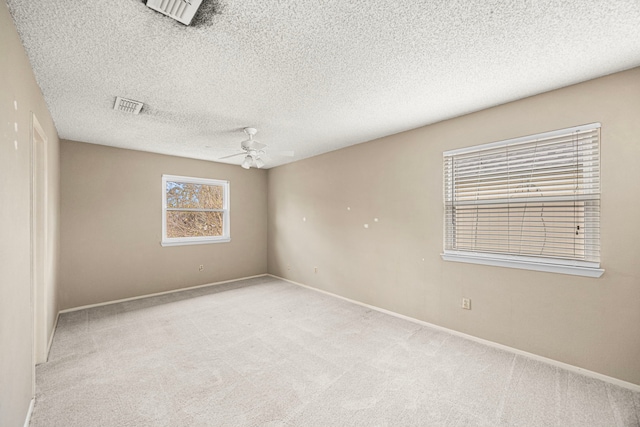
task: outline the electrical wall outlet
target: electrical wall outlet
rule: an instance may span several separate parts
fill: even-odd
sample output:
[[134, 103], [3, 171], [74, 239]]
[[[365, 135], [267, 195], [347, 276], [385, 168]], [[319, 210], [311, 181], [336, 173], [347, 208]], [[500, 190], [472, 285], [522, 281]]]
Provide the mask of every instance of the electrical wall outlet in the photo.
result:
[[318, 272], [318, 267], [314, 267], [314, 273], [317, 274]]
[[462, 301], [461, 308], [468, 310], [471, 310], [471, 300], [468, 298], [462, 298]]
[[204, 270], [204, 266], [203, 265], [199, 265], [199, 271], [203, 271]]

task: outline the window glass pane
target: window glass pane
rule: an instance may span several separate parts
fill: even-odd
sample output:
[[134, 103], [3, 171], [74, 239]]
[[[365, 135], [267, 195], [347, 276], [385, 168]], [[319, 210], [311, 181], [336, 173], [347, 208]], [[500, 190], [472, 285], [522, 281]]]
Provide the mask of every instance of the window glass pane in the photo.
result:
[[166, 182], [166, 190], [167, 208], [184, 208], [207, 209], [223, 209], [223, 187], [221, 186], [168, 181]]
[[166, 230], [168, 238], [195, 237], [200, 237], [223, 236], [223, 212], [196, 212], [190, 211], [186, 212], [180, 211], [168, 211], [166, 214], [167, 223]]

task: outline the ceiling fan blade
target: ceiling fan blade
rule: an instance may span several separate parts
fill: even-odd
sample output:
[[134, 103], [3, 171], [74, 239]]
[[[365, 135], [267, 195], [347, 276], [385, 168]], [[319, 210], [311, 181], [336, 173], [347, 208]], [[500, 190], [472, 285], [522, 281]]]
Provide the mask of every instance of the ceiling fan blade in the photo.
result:
[[242, 155], [246, 155], [246, 153], [244, 152], [240, 153], [238, 153], [222, 157], [218, 158], [218, 160], [220, 160], [225, 159]]
[[249, 149], [256, 150], [261, 150], [267, 147], [267, 145], [254, 140], [250, 140], [247, 144], [247, 146]]
[[269, 154], [271, 155], [285, 157], [293, 157], [294, 155], [294, 151], [290, 150], [278, 151], [271, 151], [270, 149]]

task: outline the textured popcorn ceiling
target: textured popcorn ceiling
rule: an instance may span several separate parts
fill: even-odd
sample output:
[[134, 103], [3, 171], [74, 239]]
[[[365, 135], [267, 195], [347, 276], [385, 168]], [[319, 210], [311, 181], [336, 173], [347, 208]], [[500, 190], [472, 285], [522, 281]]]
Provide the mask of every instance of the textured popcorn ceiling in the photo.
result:
[[[640, 65], [640, 0], [524, 0], [516, 1], [454, 0], [443, 1], [341, 0], [205, 0], [189, 28], [146, 7], [142, 0], [79, 1], [75, 0], [7, 0], [61, 138], [209, 160], [238, 152], [244, 126], [258, 127], [257, 139], [276, 150], [295, 150], [297, 160]], [[141, 115], [129, 115], [112, 109], [116, 95], [145, 102]], [[268, 166], [283, 164], [291, 159], [274, 159]], [[241, 156], [226, 161], [240, 164]]]

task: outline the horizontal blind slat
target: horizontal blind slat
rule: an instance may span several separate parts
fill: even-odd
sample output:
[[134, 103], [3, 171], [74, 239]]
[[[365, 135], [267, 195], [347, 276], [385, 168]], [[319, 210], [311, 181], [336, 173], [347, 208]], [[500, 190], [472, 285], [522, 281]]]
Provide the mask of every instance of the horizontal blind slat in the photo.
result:
[[506, 144], [499, 147], [493, 147], [487, 148], [481, 147], [475, 150], [464, 153], [450, 155], [444, 157], [454, 157], [462, 159], [472, 156], [489, 155], [496, 152], [500, 152], [505, 150], [508, 148], [512, 150], [518, 147], [529, 147], [537, 145], [543, 147], [554, 144], [561, 144], [565, 142], [572, 141], [576, 139], [580, 140], [585, 138], [587, 139], [595, 137], [599, 138], [599, 130], [594, 129], [590, 131], [566, 134], [558, 137], [546, 139], [533, 139], [526, 141]]
[[568, 147], [564, 149], [551, 152], [521, 153], [515, 154], [511, 153], [507, 153], [503, 156], [491, 158], [479, 157], [476, 159], [469, 159], [466, 161], [455, 160], [454, 165], [455, 169], [461, 172], [472, 170], [492, 168], [500, 168], [509, 165], [517, 165], [524, 162], [528, 164], [531, 160], [541, 164], [575, 158], [587, 161], [591, 161], [595, 160], [597, 144], [594, 144], [587, 147], [582, 147], [579, 149], [572, 149]]
[[473, 200], [451, 201], [450, 204], [457, 206], [484, 204], [513, 204], [522, 203], [543, 202], [547, 201], [551, 202], [556, 201], [582, 201], [599, 200], [599, 193], [595, 193], [591, 194], [587, 194], [571, 196], [547, 196], [549, 197], [542, 196], [530, 197], [514, 195], [508, 198], [492, 199], [482, 200], [481, 202]]

